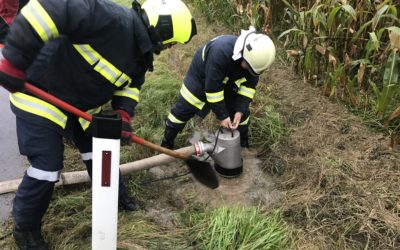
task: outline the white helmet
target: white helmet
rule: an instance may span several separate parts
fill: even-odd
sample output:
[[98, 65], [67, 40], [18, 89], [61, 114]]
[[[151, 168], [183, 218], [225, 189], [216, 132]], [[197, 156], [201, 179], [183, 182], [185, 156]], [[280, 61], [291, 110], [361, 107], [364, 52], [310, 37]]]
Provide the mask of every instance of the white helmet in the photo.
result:
[[267, 35], [263, 34], [259, 34], [255, 33], [255, 29], [252, 27], [247, 31], [243, 31], [239, 37], [235, 46], [233, 58], [235, 60], [242, 58], [248, 63], [253, 74], [259, 75], [266, 69], [271, 66], [275, 59], [276, 50], [273, 42]]

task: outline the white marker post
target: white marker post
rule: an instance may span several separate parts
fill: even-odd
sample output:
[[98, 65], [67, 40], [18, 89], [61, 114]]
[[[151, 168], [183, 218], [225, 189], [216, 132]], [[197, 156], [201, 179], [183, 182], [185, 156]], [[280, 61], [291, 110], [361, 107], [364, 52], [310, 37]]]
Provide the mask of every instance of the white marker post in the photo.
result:
[[93, 162], [92, 185], [92, 249], [99, 250], [103, 250], [116, 249], [117, 245], [117, 232], [118, 210], [119, 174], [120, 152], [121, 121], [120, 117], [114, 112], [102, 113], [93, 117]]

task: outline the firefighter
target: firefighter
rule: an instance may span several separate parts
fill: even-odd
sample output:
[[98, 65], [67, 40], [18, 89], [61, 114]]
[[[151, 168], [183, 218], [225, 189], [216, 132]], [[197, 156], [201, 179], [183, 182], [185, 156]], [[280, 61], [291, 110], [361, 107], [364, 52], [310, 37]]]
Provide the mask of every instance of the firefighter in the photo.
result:
[[[134, 115], [134, 110], [139, 101], [139, 92], [145, 80], [145, 72], [153, 70], [153, 55], [177, 43], [187, 44], [196, 33], [195, 21], [186, 5], [180, 0], [147, 0], [141, 5], [135, 0], [131, 8], [126, 8], [107, 0], [30, 0], [13, 22], [8, 33], [3, 51], [4, 58], [0, 63], [0, 83], [12, 93], [10, 97], [11, 107], [16, 116], [18, 142], [21, 154], [27, 156], [30, 164], [16, 193], [12, 213], [14, 221], [13, 235], [18, 246], [22, 249], [48, 249], [41, 233], [42, 218], [48, 207], [55, 184], [58, 180], [63, 167], [64, 137], [70, 138], [78, 148], [89, 173], [91, 175], [92, 151], [92, 138], [90, 134], [90, 122], [80, 119], [69, 113], [24, 91], [23, 82], [27, 81], [72, 105], [91, 114], [99, 113], [104, 105], [110, 103], [111, 107], [119, 113], [123, 121], [121, 141], [131, 142], [131, 120]], [[127, 196], [125, 187], [121, 179], [119, 193], [119, 204], [130, 210], [137, 210], [137, 205]]]
[[248, 136], [248, 129], [250, 117], [249, 106], [253, 99], [256, 91], [256, 86], [259, 80], [259, 75], [265, 71], [273, 62], [275, 58], [275, 47], [272, 41], [267, 35], [258, 33], [251, 26], [249, 30], [242, 30], [240, 36], [228, 35], [219, 36], [211, 40], [197, 51], [185, 76], [178, 100], [171, 110], [166, 121], [164, 136], [161, 145], [170, 149], [174, 148], [174, 141], [178, 133], [182, 131], [188, 121], [196, 114], [203, 118], [212, 110], [222, 127], [239, 130], [241, 147], [249, 147]]

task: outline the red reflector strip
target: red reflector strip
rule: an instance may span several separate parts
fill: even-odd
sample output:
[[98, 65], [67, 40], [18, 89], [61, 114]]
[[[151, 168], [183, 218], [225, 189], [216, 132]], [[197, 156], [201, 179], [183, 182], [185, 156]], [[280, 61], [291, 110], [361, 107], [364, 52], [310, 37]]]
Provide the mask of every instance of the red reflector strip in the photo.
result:
[[101, 185], [109, 187], [110, 186], [111, 168], [111, 151], [102, 151], [102, 178]]

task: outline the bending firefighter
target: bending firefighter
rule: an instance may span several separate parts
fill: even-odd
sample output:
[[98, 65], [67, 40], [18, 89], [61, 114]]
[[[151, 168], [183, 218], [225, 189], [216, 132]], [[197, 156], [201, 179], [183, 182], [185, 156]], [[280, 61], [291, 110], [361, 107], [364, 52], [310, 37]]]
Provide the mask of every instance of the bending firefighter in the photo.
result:
[[275, 47], [272, 41], [267, 35], [257, 33], [251, 26], [249, 30], [242, 30], [240, 36], [228, 35], [218, 36], [210, 41], [196, 52], [184, 80], [177, 102], [172, 109], [166, 121], [166, 127], [161, 145], [170, 148], [174, 148], [174, 141], [178, 133], [182, 131], [188, 121], [196, 114], [203, 118], [212, 110], [223, 127], [240, 130], [241, 147], [249, 147], [248, 136], [250, 113], [249, 106], [254, 97], [259, 77], [273, 62], [275, 58]]
[[[55, 183], [58, 181], [63, 164], [64, 145], [63, 136], [71, 139], [77, 147], [90, 175], [92, 167], [92, 141], [90, 123], [25, 92], [22, 84], [27, 81], [72, 105], [91, 114], [100, 112], [103, 105], [111, 103], [111, 107], [119, 113], [123, 121], [121, 141], [131, 142], [131, 120], [134, 115], [134, 110], [139, 101], [139, 93], [147, 71], [153, 70], [153, 53], [157, 54], [176, 43], [187, 43], [196, 33], [196, 26], [191, 14], [186, 5], [181, 0], [148, 0], [141, 6], [135, 1], [130, 10], [108, 0], [31, 0], [21, 11], [12, 24], [8, 33], [3, 51], [4, 58], [0, 63], [0, 83], [12, 93], [10, 97], [11, 107], [16, 116], [18, 142], [21, 154], [27, 156], [30, 164], [16, 193], [12, 212], [15, 224], [13, 234], [17, 244], [22, 249], [47, 249], [47, 245], [42, 238], [41, 229], [42, 218], [48, 208]], [[121, 178], [119, 190], [119, 205], [126, 210], [138, 210], [138, 205], [128, 196], [124, 183]]]

